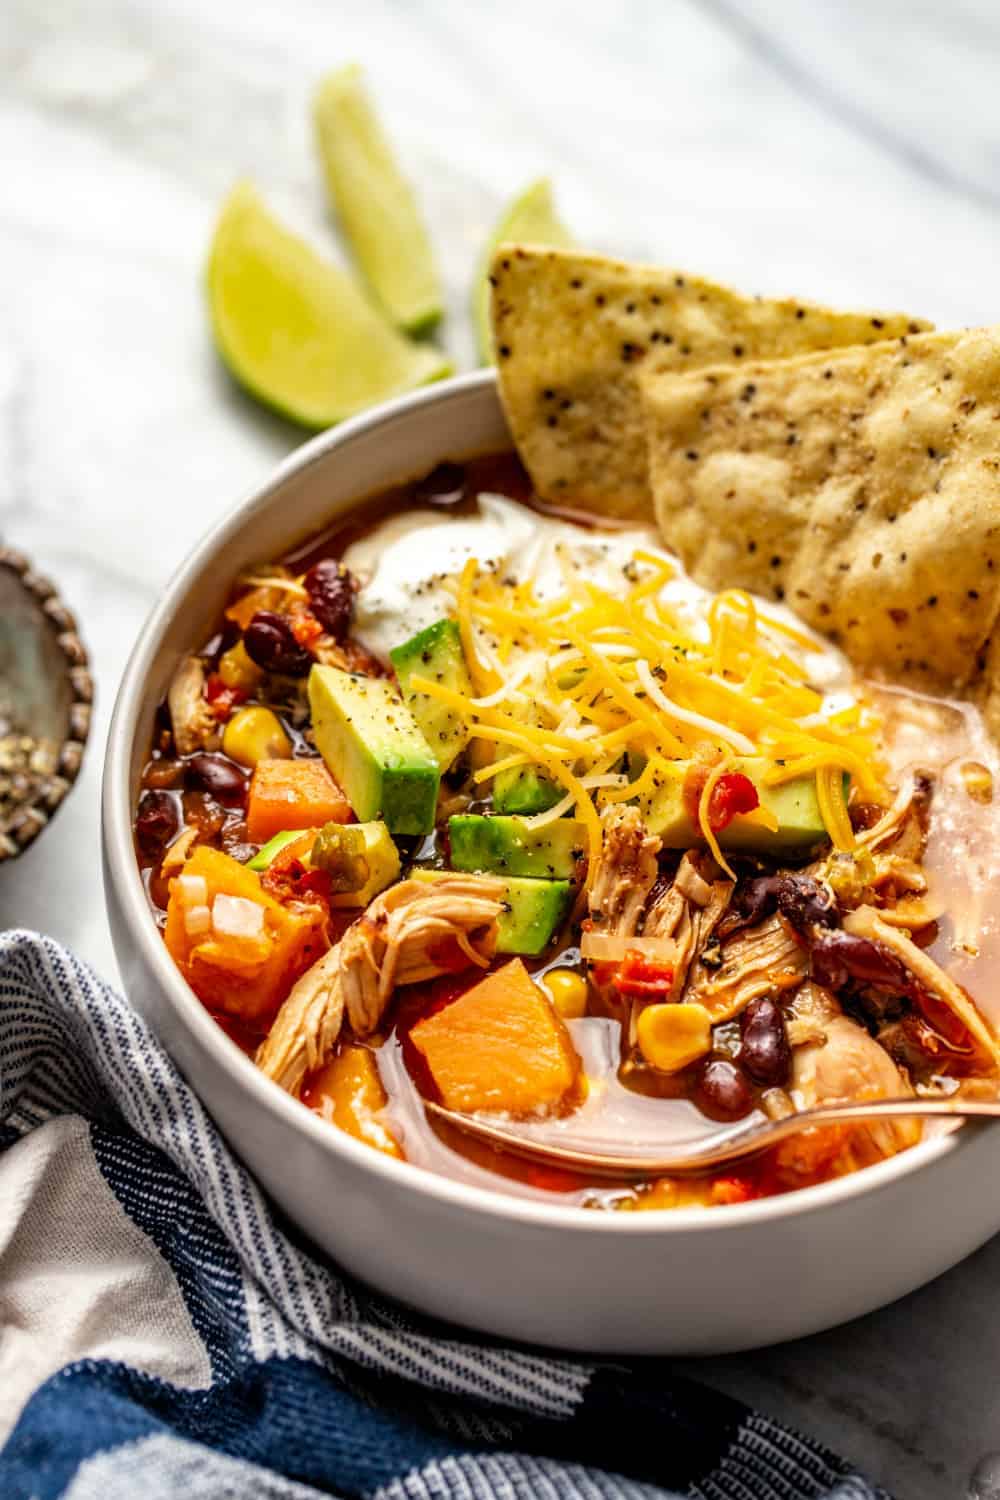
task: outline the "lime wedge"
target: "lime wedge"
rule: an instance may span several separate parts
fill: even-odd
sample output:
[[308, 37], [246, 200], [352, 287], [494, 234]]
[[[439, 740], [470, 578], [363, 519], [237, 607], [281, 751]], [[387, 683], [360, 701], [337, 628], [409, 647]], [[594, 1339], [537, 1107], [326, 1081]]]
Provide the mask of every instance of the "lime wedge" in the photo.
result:
[[430, 243], [413, 191], [404, 178], [366, 92], [360, 67], [353, 63], [330, 74], [319, 86], [314, 108], [319, 147], [331, 201], [362, 272], [380, 305], [395, 324], [410, 332], [426, 332], [442, 315], [443, 299]]
[[491, 363], [493, 358], [488, 271], [493, 252], [499, 244], [507, 241], [556, 247], [570, 247], [574, 242], [572, 236], [557, 214], [554, 203], [550, 178], [541, 178], [531, 184], [508, 205], [483, 251], [474, 290], [472, 311], [481, 363]]
[[449, 374], [451, 366], [436, 348], [412, 343], [384, 320], [347, 273], [321, 258], [303, 241], [286, 230], [269, 212], [251, 183], [238, 183], [224, 205], [215, 230], [207, 270], [208, 302], [217, 350], [236, 379], [260, 399], [306, 427], [321, 429], [387, 398]]

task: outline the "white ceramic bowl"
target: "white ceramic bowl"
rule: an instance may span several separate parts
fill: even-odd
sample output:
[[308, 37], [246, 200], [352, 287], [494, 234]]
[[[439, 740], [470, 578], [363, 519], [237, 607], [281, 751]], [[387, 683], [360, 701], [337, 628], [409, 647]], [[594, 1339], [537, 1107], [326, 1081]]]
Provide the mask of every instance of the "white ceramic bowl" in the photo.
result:
[[249, 562], [276, 555], [373, 491], [423, 474], [439, 461], [502, 448], [509, 440], [491, 371], [446, 382], [357, 418], [303, 446], [203, 540], [170, 584], [141, 634], [124, 676], [110, 734], [104, 780], [103, 837], [106, 888], [114, 941], [127, 992], [162, 1039], [235, 1148], [273, 1197], [314, 1240], [358, 1277], [420, 1309], [493, 1334], [581, 1351], [650, 1354], [734, 1351], [804, 1335], [874, 1309], [926, 1282], [974, 1250], [1000, 1227], [1000, 1197], [993, 1190], [1000, 1134], [966, 1129], [844, 1179], [779, 1198], [710, 1210], [609, 1214], [521, 1199], [466, 1185], [387, 1158], [324, 1123], [262, 1076], [214, 1022], [174, 968], [148, 910], [133, 850], [131, 826], [139, 776], [150, 742], [154, 711], [179, 656], [208, 634], [236, 574]]

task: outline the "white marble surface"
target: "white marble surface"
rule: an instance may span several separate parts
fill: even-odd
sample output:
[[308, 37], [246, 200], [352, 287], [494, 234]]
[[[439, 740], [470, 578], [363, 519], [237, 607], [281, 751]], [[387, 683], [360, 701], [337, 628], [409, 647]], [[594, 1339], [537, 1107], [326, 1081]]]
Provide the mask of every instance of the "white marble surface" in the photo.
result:
[[[317, 73], [349, 57], [366, 63], [382, 109], [420, 188], [450, 284], [449, 342], [461, 360], [471, 349], [463, 318], [472, 261], [501, 201], [537, 173], [552, 172], [567, 221], [591, 244], [700, 270], [744, 286], [851, 304], [897, 305], [948, 324], [994, 320], [1000, 313], [997, 243], [1000, 226], [1000, 10], [988, 0], [811, 0], [629, 0], [601, 7], [578, 0], [394, 0], [285, 0], [279, 5], [187, 0], [3, 0], [0, 11], [0, 534], [56, 577], [83, 622], [100, 689], [97, 721], [82, 782], [42, 842], [0, 876], [0, 926], [32, 924], [68, 941], [105, 973], [114, 972], [98, 870], [98, 790], [102, 745], [117, 682], [135, 632], [168, 575], [196, 538], [300, 439], [295, 430], [253, 408], [219, 373], [206, 333], [199, 274], [216, 204], [237, 175], [251, 173], [279, 206], [332, 249], [305, 112]], [[1000, 1446], [998, 1241], [927, 1290], [862, 1323], [791, 1347], [691, 1368], [848, 1451], [906, 1500], [958, 1500], [978, 1455]]]

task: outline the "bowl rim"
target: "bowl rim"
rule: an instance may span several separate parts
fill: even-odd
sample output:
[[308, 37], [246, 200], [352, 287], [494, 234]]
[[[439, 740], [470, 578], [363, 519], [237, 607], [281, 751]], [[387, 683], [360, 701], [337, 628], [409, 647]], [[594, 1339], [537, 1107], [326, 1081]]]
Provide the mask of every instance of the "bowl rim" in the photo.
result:
[[75, 616], [65, 604], [57, 587], [46, 575], [37, 572], [31, 559], [18, 549], [0, 540], [0, 569], [17, 578], [26, 595], [34, 600], [62, 657], [64, 674], [69, 694], [66, 731], [60, 744], [56, 767], [34, 799], [24, 803], [15, 816], [22, 820], [19, 826], [0, 831], [0, 867], [11, 862], [32, 845], [50, 824], [66, 800], [80, 773], [92, 726], [94, 686], [87, 649], [81, 637]]
[[[213, 1019], [176, 969], [152, 919], [134, 852], [129, 784], [133, 737], [149, 669], [175, 611], [175, 602], [210, 559], [224, 555], [225, 544], [256, 510], [265, 509], [289, 479], [326, 460], [328, 454], [426, 407], [496, 392], [495, 370], [486, 369], [450, 378], [382, 404], [304, 442], [276, 466], [266, 479], [219, 519], [192, 548], [167, 583], [138, 636], [121, 678], [106, 746], [102, 794], [102, 830], [106, 876], [143, 963], [165, 996], [174, 1019], [253, 1107], [303, 1133], [320, 1149], [387, 1180], [387, 1185], [435, 1199], [444, 1207], [573, 1233], [646, 1235], [702, 1233], [796, 1218], [888, 1189], [896, 1182], [962, 1149], [974, 1136], [963, 1128], [926, 1140], [890, 1158], [831, 1181], [740, 1204], [629, 1213], [602, 1212], [580, 1206], [543, 1202], [449, 1178], [429, 1168], [390, 1157], [334, 1129], [262, 1074]], [[202, 1100], [211, 1115], [211, 1100]]]

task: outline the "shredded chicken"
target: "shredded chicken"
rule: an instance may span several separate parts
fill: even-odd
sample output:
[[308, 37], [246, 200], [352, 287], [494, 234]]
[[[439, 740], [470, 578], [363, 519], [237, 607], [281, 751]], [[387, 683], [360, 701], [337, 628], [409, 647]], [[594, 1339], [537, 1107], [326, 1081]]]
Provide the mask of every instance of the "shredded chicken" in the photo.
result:
[[405, 880], [378, 896], [338, 943], [302, 976], [288, 995], [255, 1059], [262, 1071], [292, 1094], [298, 1095], [306, 1075], [327, 1060], [339, 1036], [345, 1012], [356, 1037], [368, 1036], [378, 1025], [395, 987], [425, 981], [456, 969], [456, 948], [470, 966], [487, 967], [495, 951], [504, 884], [493, 877], [448, 873], [433, 881]]
[[[686, 852], [681, 861], [676, 874], [674, 884], [683, 896], [696, 907], [703, 908], [708, 906], [713, 896], [713, 881], [718, 879], [719, 869], [711, 855], [698, 850]], [[725, 882], [730, 887], [732, 882]]]
[[[711, 856], [702, 851], [693, 850], [683, 856], [672, 884], [656, 898], [647, 911], [643, 927], [643, 935], [674, 939], [676, 944], [675, 975], [670, 998], [678, 998], [684, 988], [692, 963], [702, 955], [714, 930], [728, 905], [733, 886], [732, 880], [719, 878], [720, 872]], [[633, 1029], [637, 1016], [633, 1007]]]
[[[674, 976], [670, 989], [664, 998], [669, 1001], [679, 999], [684, 989], [692, 963], [703, 953], [714, 929], [727, 908], [733, 885], [731, 880], [713, 878], [720, 873], [711, 855], [694, 849], [683, 856], [673, 882], [648, 906], [643, 925], [643, 936], [673, 940], [675, 945]], [[630, 1047], [636, 1048], [638, 1019], [648, 1000], [637, 999], [632, 1002], [627, 1029]]]
[[724, 943], [721, 966], [713, 970], [701, 960], [694, 966], [684, 1000], [701, 1004], [709, 1009], [713, 1025], [736, 1016], [755, 998], [766, 993], [791, 989], [800, 984], [808, 969], [808, 954], [782, 917], [777, 912], [755, 926], [739, 931]]
[[219, 724], [204, 697], [206, 674], [204, 663], [197, 656], [187, 656], [175, 671], [168, 690], [167, 698], [176, 749], [182, 755], [216, 748], [220, 742], [221, 733]]
[[926, 874], [919, 863], [914, 859], [906, 858], [894, 851], [889, 853], [876, 855], [873, 860], [874, 871], [868, 883], [873, 889], [881, 890], [890, 885], [898, 892], [921, 894], [926, 893], [928, 886]]
[[916, 860], [921, 858], [925, 848], [932, 783], [926, 773], [910, 774], [903, 783], [892, 805], [877, 823], [857, 835], [857, 843], [873, 852], [891, 843], [896, 852]]
[[[888, 1054], [863, 1028], [843, 1014], [832, 1014], [824, 1023], [825, 1039], [798, 1047], [793, 1054], [791, 1092], [802, 1109], [822, 1104], [911, 1095], [913, 1090]], [[903, 1119], [851, 1125], [837, 1125], [806, 1130], [777, 1149], [778, 1170], [788, 1179], [811, 1177], [819, 1171], [846, 1172], [881, 1159], [916, 1143], [922, 1135], [920, 1122]]]
[[647, 900], [657, 877], [657, 858], [661, 845], [659, 838], [649, 834], [636, 807], [609, 807], [603, 814], [603, 851], [589, 895], [589, 909], [592, 922], [599, 932], [632, 937], [636, 932]]
[[842, 1012], [838, 1002], [830, 992], [808, 979], [798, 988], [785, 1013], [787, 1034], [790, 1045], [794, 1048], [812, 1043], [821, 1043], [826, 1040], [827, 1023]]
[[1000, 1065], [1000, 1042], [987, 1025], [969, 997], [924, 950], [920, 949], [905, 933], [887, 923], [876, 909], [870, 906], [863, 906], [844, 916], [844, 929], [851, 934], [882, 943], [896, 955], [922, 988], [949, 1009], [957, 1017], [976, 1044], [994, 1063]]

